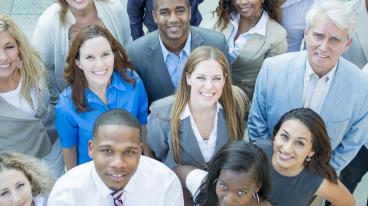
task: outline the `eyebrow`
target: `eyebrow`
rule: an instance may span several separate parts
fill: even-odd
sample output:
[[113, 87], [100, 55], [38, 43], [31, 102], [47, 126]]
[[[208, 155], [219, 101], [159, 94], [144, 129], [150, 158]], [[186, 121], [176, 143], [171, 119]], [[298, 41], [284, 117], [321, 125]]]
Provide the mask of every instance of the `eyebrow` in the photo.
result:
[[[249, 191], [249, 189], [244, 187], [245, 188], [238, 187], [240, 188], [235, 188], [239, 190], [244, 190]], [[221, 179], [218, 181], [220, 181], [226, 185], [227, 186], [229, 185], [223, 180]]]

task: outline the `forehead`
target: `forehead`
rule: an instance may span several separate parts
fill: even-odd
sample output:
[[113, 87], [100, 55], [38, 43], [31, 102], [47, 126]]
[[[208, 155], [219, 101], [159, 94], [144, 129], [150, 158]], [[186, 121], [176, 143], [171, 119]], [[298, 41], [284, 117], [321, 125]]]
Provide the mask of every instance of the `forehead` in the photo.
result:
[[304, 123], [297, 119], [288, 119], [290, 120], [286, 120], [281, 126], [280, 130], [282, 131], [286, 131], [290, 134], [288, 135], [295, 138], [301, 137], [306, 138], [304, 139], [311, 140], [312, 139], [310, 130], [309, 129]]
[[5, 169], [0, 172], [0, 189], [6, 185], [15, 183], [22, 180], [28, 180], [24, 173], [22, 171], [15, 169]]
[[200, 62], [194, 67], [192, 74], [196, 74], [215, 75], [223, 75], [224, 73], [223, 68], [220, 63], [216, 60], [212, 59], [208, 59]]
[[0, 34], [0, 43], [1, 45], [9, 43], [9, 42], [16, 43], [16, 41], [13, 36], [12, 37], [8, 31], [1, 31]]
[[344, 30], [339, 28], [327, 15], [323, 14], [315, 18], [314, 23], [311, 28], [310, 30], [313, 32], [316, 32], [324, 34], [330, 36], [332, 36], [340, 38], [348, 37], [348, 32]]
[[157, 8], [160, 9], [174, 8], [179, 7], [187, 7], [186, 0], [157, 0]]
[[139, 129], [124, 125], [103, 125], [98, 128], [97, 133], [96, 135], [95, 133], [95, 145], [102, 145], [114, 147], [119, 147], [123, 145], [139, 145], [140, 143], [140, 131]]
[[[85, 52], [92, 53], [97, 52], [100, 50], [112, 49], [111, 48], [109, 41], [104, 37], [102, 36], [98, 36], [96, 37], [95, 37], [88, 39], [84, 42], [82, 44], [80, 48], [80, 52], [82, 53]], [[93, 48], [95, 49], [90, 49]]]
[[241, 171], [236, 171], [228, 169], [222, 169], [218, 178], [220, 180], [227, 184], [229, 186], [235, 188], [249, 188], [255, 185], [256, 185], [256, 183], [255, 178], [253, 173], [253, 169], [247, 172]]

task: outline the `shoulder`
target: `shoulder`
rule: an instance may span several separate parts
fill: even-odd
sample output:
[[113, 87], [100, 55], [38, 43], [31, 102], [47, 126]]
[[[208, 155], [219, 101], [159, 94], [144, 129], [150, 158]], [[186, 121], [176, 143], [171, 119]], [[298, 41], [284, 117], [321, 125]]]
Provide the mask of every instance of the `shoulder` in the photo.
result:
[[115, 13], [121, 15], [120, 11], [121, 12], [122, 12], [124, 8], [123, 4], [118, 0], [109, 0], [107, 1], [94, 1], [96, 6], [97, 7], [101, 8], [105, 8], [118, 13]]
[[151, 114], [153, 117], [158, 118], [162, 120], [170, 121], [171, 117], [171, 111], [175, 100], [175, 96], [174, 95], [170, 95], [170, 96], [154, 101], [149, 108], [152, 113]]
[[[205, 28], [198, 27], [192, 26], [191, 25], [190, 29], [192, 33], [193, 36], [193, 34], [195, 35], [197, 34], [202, 36], [205, 37], [205, 41], [210, 40], [215, 40], [219, 41], [222, 39], [220, 38], [225, 38], [225, 37], [222, 33], [212, 30]], [[192, 39], [193, 41], [193, 38]]]
[[[60, 6], [58, 3], [54, 3], [48, 7], [40, 16], [38, 20], [38, 24], [45, 23], [41, 25], [43, 26], [48, 26], [50, 27], [55, 25], [55, 23], [60, 21], [59, 20]], [[58, 23], [56, 24], [58, 27]]]
[[177, 179], [177, 177], [175, 173], [164, 164], [163, 163], [151, 158], [142, 155], [139, 162], [138, 169], [139, 175], [143, 176], [149, 174], [149, 177], [152, 182], [151, 183], [163, 184], [162, 183], [162, 181], [165, 180], [173, 179]]
[[57, 180], [54, 186], [53, 190], [60, 190], [58, 191], [67, 190], [71, 190], [85, 187], [87, 182], [91, 180], [91, 174], [93, 167], [93, 161], [86, 163], [80, 165], [73, 168], [67, 172]]
[[[351, 83], [355, 85], [355, 84], [362, 88], [363, 87], [364, 87], [368, 89], [368, 74], [367, 76], [364, 72], [354, 64], [349, 61], [345, 60], [342, 56], [339, 60], [339, 62], [338, 69], [339, 67], [342, 74], [343, 72], [343, 74], [351, 77], [353, 78], [346, 78], [346, 81]], [[368, 92], [368, 90], [367, 91], [365, 92]]]
[[[271, 18], [269, 18], [267, 22], [266, 33], [267, 39], [270, 39], [275, 41], [279, 41], [283, 40], [283, 38], [286, 38], [287, 32], [285, 28], [277, 22]], [[282, 38], [280, 38], [281, 36]]]
[[137, 39], [132, 42], [130, 42], [127, 46], [128, 55], [130, 55], [132, 51], [133, 52], [140, 52], [136, 54], [138, 55], [142, 55], [142, 53], [141, 52], [147, 49], [149, 44], [155, 41], [159, 42], [158, 35], [158, 30], [151, 32]]

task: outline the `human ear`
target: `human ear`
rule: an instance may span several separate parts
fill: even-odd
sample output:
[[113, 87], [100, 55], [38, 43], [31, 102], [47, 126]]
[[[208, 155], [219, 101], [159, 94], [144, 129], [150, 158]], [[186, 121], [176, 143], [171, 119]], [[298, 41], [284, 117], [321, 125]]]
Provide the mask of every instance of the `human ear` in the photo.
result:
[[88, 143], [88, 154], [91, 159], [93, 159], [94, 150], [93, 145], [94, 147], [93, 142], [93, 140], [89, 140]]
[[79, 69], [83, 70], [81, 66], [80, 61], [77, 59], [75, 59], [75, 63]]
[[190, 76], [188, 73], [185, 73], [187, 84], [187, 85], [191, 85], [191, 81]]

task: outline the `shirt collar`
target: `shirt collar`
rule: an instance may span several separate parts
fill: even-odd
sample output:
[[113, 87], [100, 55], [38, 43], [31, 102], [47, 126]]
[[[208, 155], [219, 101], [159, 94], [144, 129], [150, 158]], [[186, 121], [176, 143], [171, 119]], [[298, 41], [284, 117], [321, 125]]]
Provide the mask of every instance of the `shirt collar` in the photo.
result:
[[[189, 106], [189, 104], [187, 103], [184, 109], [180, 115], [180, 120], [182, 120], [190, 116], [192, 116], [191, 113]], [[222, 105], [217, 101], [216, 108], [217, 114], [221, 108], [222, 109], [223, 109]]]
[[[253, 34], [256, 33], [261, 35], [264, 36], [266, 35], [267, 22], [269, 18], [268, 13], [265, 11], [264, 10], [261, 17], [259, 20], [256, 25], [255, 25], [247, 32], [245, 33], [249, 34]], [[237, 30], [238, 30], [240, 18], [240, 14], [236, 14], [238, 15], [233, 15], [230, 21], [233, 27]]]
[[[329, 81], [332, 80], [335, 74], [335, 73], [337, 66], [338, 62], [329, 72], [322, 77], [320, 78], [325, 80], [327, 84], [329, 84], [333, 81]], [[306, 62], [306, 71], [305, 75], [306, 75], [308, 81], [310, 81], [313, 75], [314, 76], [318, 77], [318, 74], [315, 73], [310, 65], [308, 59]]]
[[286, 8], [303, 0], [286, 0], [286, 1], [282, 3], [281, 8]]
[[[189, 32], [189, 34], [183, 49], [180, 51], [179, 56], [179, 57], [183, 56], [183, 52], [184, 53], [188, 56], [190, 55], [191, 49], [191, 32]], [[161, 48], [163, 54], [164, 62], [166, 62], [167, 56], [171, 53], [173, 52], [168, 51], [164, 45], [160, 36], [159, 34], [159, 41]]]

